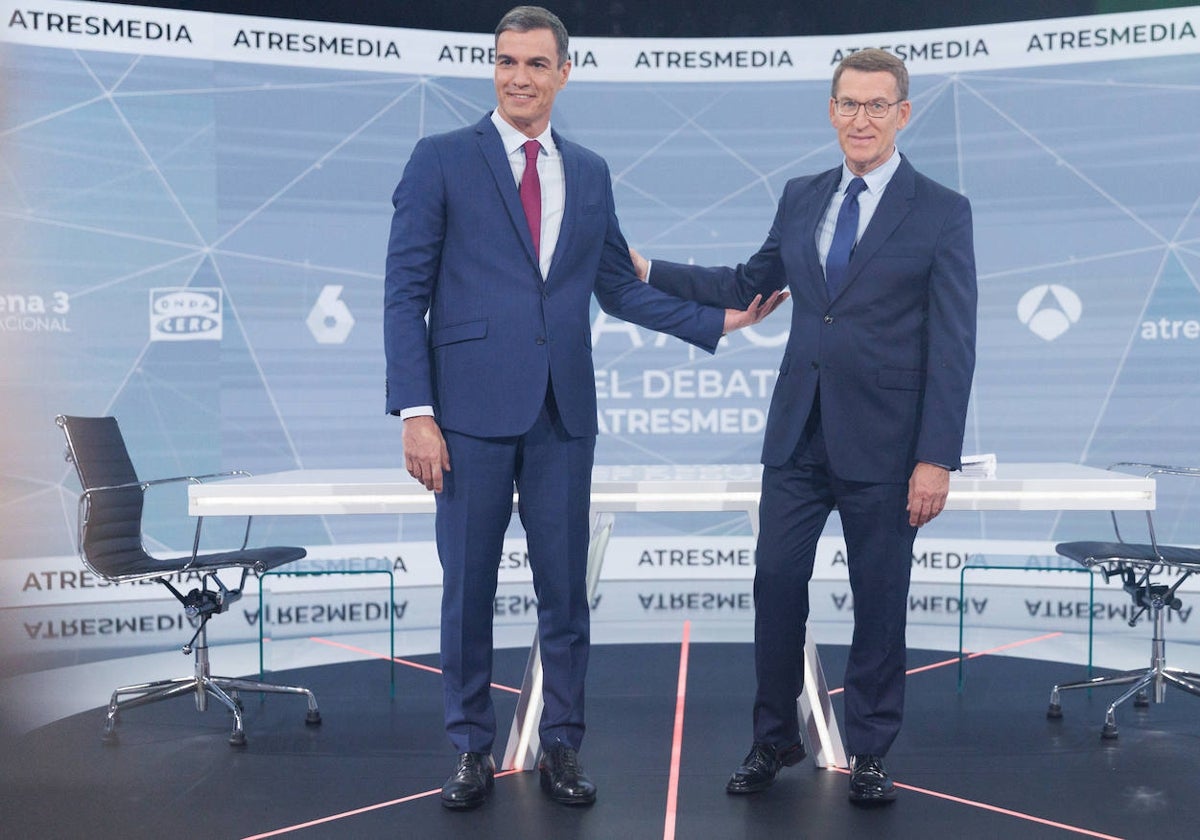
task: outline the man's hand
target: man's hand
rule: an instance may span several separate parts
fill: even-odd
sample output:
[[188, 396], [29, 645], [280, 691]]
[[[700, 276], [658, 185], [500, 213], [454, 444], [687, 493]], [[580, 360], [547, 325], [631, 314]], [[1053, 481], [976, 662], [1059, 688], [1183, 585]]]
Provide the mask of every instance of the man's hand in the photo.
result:
[[761, 294], [756, 296], [747, 309], [742, 311], [727, 308], [724, 323], [724, 333], [726, 334], [745, 327], [757, 324], [773, 312], [784, 301], [790, 296], [789, 292], [782, 290], [776, 290], [763, 302]]
[[634, 249], [630, 246], [629, 252], [635, 271], [639, 279], [645, 282], [649, 271], [649, 261]]
[[949, 488], [949, 471], [942, 467], [920, 461], [914, 469], [910, 477], [907, 509], [909, 513], [911, 526], [921, 527], [936, 517], [944, 508]]
[[440, 493], [443, 488], [443, 472], [451, 471], [447, 447], [439, 427], [432, 416], [415, 416], [403, 420], [402, 442], [406, 467], [410, 474], [429, 490]]

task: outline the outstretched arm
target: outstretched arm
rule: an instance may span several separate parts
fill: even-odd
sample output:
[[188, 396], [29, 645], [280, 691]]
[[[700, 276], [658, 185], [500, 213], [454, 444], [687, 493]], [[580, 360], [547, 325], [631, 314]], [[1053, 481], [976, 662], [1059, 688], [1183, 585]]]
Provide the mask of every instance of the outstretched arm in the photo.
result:
[[724, 328], [725, 334], [756, 324], [775, 311], [782, 302], [788, 299], [790, 292], [783, 290], [776, 290], [764, 302], [761, 295], [756, 295], [746, 310], [726, 309]]
[[[724, 334], [759, 323], [777, 309], [790, 295], [789, 291], [775, 290], [764, 302], [761, 294], [755, 296], [746, 310], [727, 308], [724, 323]], [[638, 278], [644, 282], [648, 280], [650, 265], [649, 261], [631, 246], [629, 250], [631, 260]]]

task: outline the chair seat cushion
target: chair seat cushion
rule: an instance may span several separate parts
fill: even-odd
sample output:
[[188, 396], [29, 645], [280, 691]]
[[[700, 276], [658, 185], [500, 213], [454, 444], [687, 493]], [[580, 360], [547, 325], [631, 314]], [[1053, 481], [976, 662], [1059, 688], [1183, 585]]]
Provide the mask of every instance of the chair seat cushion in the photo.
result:
[[1200, 571], [1200, 549], [1159, 544], [1157, 551], [1151, 544], [1095, 541], [1077, 541], [1057, 544], [1056, 551], [1088, 568], [1109, 561], [1124, 561], [1143, 566], [1165, 563], [1194, 571]]
[[271, 570], [307, 556], [303, 547], [283, 546], [269, 546], [231, 551], [200, 554], [192, 564], [190, 555], [174, 557], [154, 557], [139, 548], [108, 554], [102, 558], [104, 565], [95, 569], [110, 581], [157, 574], [170, 575], [182, 571], [186, 568], [190, 571], [210, 571], [223, 568], [250, 568], [259, 573]]

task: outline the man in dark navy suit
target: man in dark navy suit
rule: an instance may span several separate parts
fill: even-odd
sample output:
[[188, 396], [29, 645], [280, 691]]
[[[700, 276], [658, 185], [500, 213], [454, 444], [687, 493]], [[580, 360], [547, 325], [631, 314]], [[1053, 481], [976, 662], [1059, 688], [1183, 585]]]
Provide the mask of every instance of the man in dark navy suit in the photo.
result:
[[597, 791], [577, 762], [584, 731], [584, 682], [590, 645], [586, 576], [591, 471], [598, 423], [591, 345], [591, 297], [611, 314], [672, 335], [712, 352], [723, 333], [759, 321], [786, 295], [729, 310], [682, 301], [638, 281], [616, 218], [609, 171], [602, 158], [550, 130], [552, 104], [569, 76], [568, 35], [558, 18], [538, 6], [512, 9], [497, 26], [494, 78], [498, 107], [478, 124], [418, 141], [396, 191], [387, 263], [384, 328], [387, 363], [387, 410], [403, 418], [403, 451], [408, 472], [437, 494], [436, 537], [443, 574], [441, 642], [446, 730], [460, 757], [441, 793], [445, 807], [468, 810], [482, 803], [493, 788], [496, 723], [490, 692], [493, 647], [492, 613], [503, 540], [516, 486], [538, 604], [539, 645], [544, 676], [540, 771], [542, 787], [553, 800], [572, 805], [592, 804]]
[[730, 794], [754, 793], [771, 786], [780, 768], [804, 758], [796, 705], [802, 682], [808, 590], [818, 538], [835, 505], [842, 523], [854, 606], [854, 629], [844, 685], [846, 745], [851, 757], [850, 800], [864, 804], [891, 802], [896, 789], [882, 762], [901, 726], [905, 678], [905, 631], [912, 548], [917, 529], [941, 513], [947, 496], [950, 470], [958, 469], [974, 366], [977, 295], [970, 206], [966, 198], [919, 174], [894, 145], [911, 116], [907, 71], [901, 59], [873, 48], [850, 54], [834, 71], [828, 114], [845, 157], [841, 167], [788, 181], [766, 242], [748, 262], [735, 268], [705, 268], [632, 258], [654, 287], [703, 303], [729, 307], [788, 287], [793, 301], [791, 329], [769, 411], [762, 456], [764, 467], [755, 585], [755, 651], [757, 684], [751, 750], [726, 785]]

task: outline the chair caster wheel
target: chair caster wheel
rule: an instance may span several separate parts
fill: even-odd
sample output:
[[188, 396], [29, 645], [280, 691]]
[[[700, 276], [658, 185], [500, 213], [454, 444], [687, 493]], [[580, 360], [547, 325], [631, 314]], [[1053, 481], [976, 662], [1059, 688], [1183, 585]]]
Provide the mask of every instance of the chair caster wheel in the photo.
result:
[[1107, 723], [1102, 727], [1101, 736], [1101, 740], [1116, 740], [1118, 737], [1118, 727], [1114, 724]]
[[306, 715], [305, 722], [306, 726], [317, 726], [321, 724], [322, 720], [320, 712], [317, 710], [309, 710]]
[[118, 744], [119, 740], [117, 733], [112, 730], [105, 730], [101, 736], [101, 743], [107, 746], [114, 746]]
[[1137, 708], [1148, 708], [1150, 704], [1148, 692], [1144, 691], [1139, 691], [1135, 696], [1133, 700], [1133, 706]]
[[238, 747], [246, 746], [247, 740], [244, 731], [236, 730], [229, 737], [228, 742], [231, 746]]
[[1048, 707], [1046, 714], [1047, 719], [1058, 720], [1063, 717], [1061, 704], [1056, 703], [1051, 703]]

